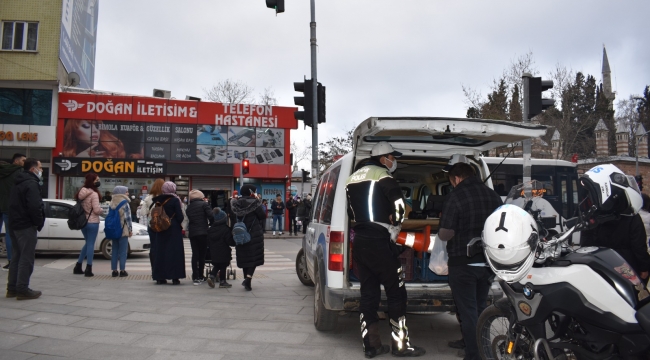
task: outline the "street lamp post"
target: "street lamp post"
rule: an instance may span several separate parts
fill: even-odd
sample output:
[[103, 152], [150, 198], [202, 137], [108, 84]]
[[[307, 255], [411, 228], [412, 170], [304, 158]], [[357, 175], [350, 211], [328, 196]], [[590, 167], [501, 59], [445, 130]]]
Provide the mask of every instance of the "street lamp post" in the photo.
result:
[[636, 135], [635, 133], [636, 140], [635, 138], [635, 175], [638, 176], [639, 176], [638, 154], [639, 137], [640, 138], [642, 138], [649, 133], [650, 133], [650, 130], [649, 130], [640, 135]]

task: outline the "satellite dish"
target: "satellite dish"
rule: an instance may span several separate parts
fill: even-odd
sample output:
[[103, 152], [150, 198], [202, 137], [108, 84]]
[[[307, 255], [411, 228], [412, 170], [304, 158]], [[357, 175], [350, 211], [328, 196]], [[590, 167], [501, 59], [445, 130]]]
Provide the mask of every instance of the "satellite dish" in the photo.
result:
[[80, 81], [80, 76], [75, 72], [70, 72], [68, 75], [68, 84], [73, 87], [79, 85]]

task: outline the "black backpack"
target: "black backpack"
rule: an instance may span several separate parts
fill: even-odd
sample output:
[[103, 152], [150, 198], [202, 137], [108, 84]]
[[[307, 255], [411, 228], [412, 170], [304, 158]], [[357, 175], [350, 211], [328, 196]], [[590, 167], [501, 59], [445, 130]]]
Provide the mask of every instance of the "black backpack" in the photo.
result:
[[69, 209], [68, 214], [68, 218], [67, 222], [70, 230], [81, 230], [86, 225], [89, 218], [91, 214], [86, 215], [85, 211], [82, 205], [82, 201], [78, 199], [76, 203], [73, 207]]

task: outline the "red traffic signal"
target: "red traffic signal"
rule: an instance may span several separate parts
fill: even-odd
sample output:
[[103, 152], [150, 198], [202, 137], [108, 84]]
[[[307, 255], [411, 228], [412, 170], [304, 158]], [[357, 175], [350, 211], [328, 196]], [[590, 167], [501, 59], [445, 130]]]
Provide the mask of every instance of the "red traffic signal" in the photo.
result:
[[244, 159], [242, 162], [242, 172], [243, 174], [247, 174], [249, 173], [249, 169], [250, 161], [248, 159]]

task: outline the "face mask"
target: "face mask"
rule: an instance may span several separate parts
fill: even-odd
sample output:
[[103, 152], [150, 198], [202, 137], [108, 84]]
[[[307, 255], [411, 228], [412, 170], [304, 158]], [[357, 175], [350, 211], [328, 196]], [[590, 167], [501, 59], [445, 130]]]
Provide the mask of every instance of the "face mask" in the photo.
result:
[[96, 181], [95, 183], [94, 181], [94, 186], [96, 187], [100, 187], [101, 184], [100, 181]]
[[37, 179], [42, 180], [42, 171], [38, 171], [37, 169], [37, 172], [34, 174], [39, 178]]
[[[395, 160], [392, 161], [392, 165], [393, 166], [389, 167], [385, 165], [389, 171], [389, 172], [393, 173], [397, 168], [397, 161]], [[391, 160], [386, 157], [386, 158], [389, 162]]]

